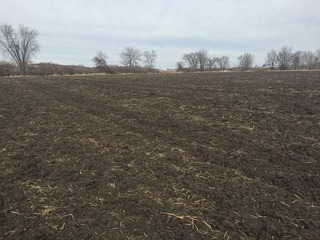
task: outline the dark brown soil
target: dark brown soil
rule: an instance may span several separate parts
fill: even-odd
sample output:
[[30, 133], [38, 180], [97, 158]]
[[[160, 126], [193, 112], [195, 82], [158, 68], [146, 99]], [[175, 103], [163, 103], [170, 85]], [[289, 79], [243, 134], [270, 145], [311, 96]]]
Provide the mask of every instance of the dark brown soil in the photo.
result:
[[0, 78], [0, 239], [247, 239], [320, 239], [320, 72], [263, 72], [259, 73], [223, 73], [171, 74], [28, 78]]

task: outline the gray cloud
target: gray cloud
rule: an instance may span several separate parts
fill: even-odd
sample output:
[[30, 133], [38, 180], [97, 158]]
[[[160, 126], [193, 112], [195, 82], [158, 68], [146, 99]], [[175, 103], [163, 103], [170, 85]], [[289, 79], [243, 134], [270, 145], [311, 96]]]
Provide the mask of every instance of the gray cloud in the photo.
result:
[[34, 61], [46, 61], [69, 64], [77, 64], [92, 65], [91, 59], [97, 51], [102, 50], [108, 55], [110, 64], [120, 64], [119, 53], [127, 46], [135, 46], [142, 51], [154, 49], [158, 52], [158, 67], [173, 68], [183, 53], [203, 48], [209, 49], [210, 54], [218, 56], [224, 54], [229, 55], [233, 63], [237, 63], [237, 56], [245, 52], [253, 53], [256, 57], [256, 64], [263, 64], [266, 53], [273, 48], [278, 49], [284, 45], [288, 45], [297, 50], [315, 50], [320, 48], [319, 42], [320, 36], [320, 15], [318, 11], [320, 4], [319, 0], [273, 0], [265, 1], [243, 0], [201, 0], [197, 1], [183, 0], [120, 0], [114, 1], [96, 0], [92, 1], [82, 0], [58, 0], [54, 1], [44, 0], [1, 0], [0, 7], [0, 23], [8, 23], [16, 26], [21, 23], [34, 28], [40, 32], [41, 52]]

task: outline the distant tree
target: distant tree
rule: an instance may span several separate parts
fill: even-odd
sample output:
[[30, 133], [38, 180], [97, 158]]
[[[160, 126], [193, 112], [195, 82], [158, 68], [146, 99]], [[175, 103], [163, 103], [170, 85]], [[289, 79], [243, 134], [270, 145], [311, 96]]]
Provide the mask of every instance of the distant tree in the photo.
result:
[[218, 58], [216, 57], [208, 57], [207, 63], [207, 67], [208, 69], [212, 69], [212, 68], [216, 67], [216, 62], [217, 64]]
[[155, 65], [157, 56], [157, 54], [155, 50], [150, 51], [152, 52], [146, 51], [144, 52], [144, 56], [145, 60], [144, 61], [146, 68], [153, 69]]
[[252, 67], [253, 63], [254, 56], [252, 54], [248, 53], [244, 53], [244, 54], [239, 56], [238, 58], [239, 62], [239, 67], [240, 67], [242, 71], [246, 71], [250, 68]]
[[40, 47], [38, 42], [38, 38], [39, 34], [35, 29], [30, 29], [26, 26], [20, 25], [18, 30], [16, 32], [11, 25], [4, 24], [0, 26], [0, 48], [4, 54], [10, 57], [12, 61], [18, 65], [21, 74], [25, 75], [27, 68], [30, 63], [33, 56], [39, 51]]
[[274, 69], [277, 59], [277, 54], [275, 50], [273, 49], [267, 54], [266, 61], [266, 65], [270, 67], [271, 70], [275, 70]]
[[97, 69], [98, 69], [103, 72], [107, 73], [111, 73], [111, 70], [107, 63], [107, 58], [108, 58], [106, 54], [105, 54], [101, 51], [100, 50], [92, 60], [94, 63]]
[[220, 57], [217, 62], [219, 66], [221, 71], [223, 71], [227, 68], [229, 67], [229, 57], [224, 55], [225, 56]]
[[209, 56], [208, 58], [208, 51], [205, 49], [200, 49], [196, 54], [198, 59], [198, 63], [199, 65], [200, 71], [202, 71], [206, 68]]
[[278, 51], [277, 56], [277, 61], [280, 70], [288, 70], [292, 64], [293, 57], [292, 48], [287, 46], [284, 46]]
[[184, 67], [184, 62], [180, 61], [178, 62], [177, 63], [177, 70], [179, 71], [183, 71]]
[[131, 67], [135, 67], [139, 65], [139, 63], [141, 60], [141, 56], [142, 56], [141, 52], [137, 49], [133, 47], [127, 47], [121, 52], [120, 56], [122, 60], [122, 64], [125, 66]]
[[302, 54], [302, 52], [300, 51], [295, 51], [297, 52], [293, 53], [292, 58], [292, 66], [295, 71], [297, 69], [301, 66], [302, 62], [302, 58], [301, 60]]
[[10, 76], [14, 71], [14, 67], [15, 69], [14, 65], [8, 62], [2, 61], [0, 61], [0, 76]]
[[184, 54], [182, 58], [188, 65], [191, 70], [196, 70], [198, 67], [199, 63], [198, 54], [193, 52], [185, 54]]
[[318, 60], [318, 67], [320, 67], [320, 50], [319, 48], [316, 52], [316, 53]]
[[307, 69], [312, 70], [310, 69], [315, 69], [319, 63], [320, 59], [320, 57], [317, 52], [316, 52], [307, 51], [302, 53], [302, 58], [303, 64]]

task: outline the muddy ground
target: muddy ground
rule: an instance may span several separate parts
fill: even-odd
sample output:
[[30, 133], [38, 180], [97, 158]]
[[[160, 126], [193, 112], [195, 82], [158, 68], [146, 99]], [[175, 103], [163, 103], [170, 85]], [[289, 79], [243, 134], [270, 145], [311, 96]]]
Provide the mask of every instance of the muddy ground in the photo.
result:
[[320, 239], [320, 72], [262, 72], [258, 73], [213, 73], [52, 77], [0, 78], [0, 239], [272, 239]]

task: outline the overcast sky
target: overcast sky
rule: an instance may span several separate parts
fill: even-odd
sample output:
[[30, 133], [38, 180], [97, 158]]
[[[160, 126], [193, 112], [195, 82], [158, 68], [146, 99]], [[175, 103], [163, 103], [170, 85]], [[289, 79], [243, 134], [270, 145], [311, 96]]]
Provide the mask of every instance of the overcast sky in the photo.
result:
[[174, 68], [184, 53], [198, 50], [204, 48], [213, 56], [228, 55], [232, 66], [237, 64], [237, 57], [246, 52], [254, 54], [256, 58], [254, 64], [263, 65], [267, 52], [273, 49], [277, 50], [286, 45], [291, 46], [295, 50], [315, 50], [320, 49], [320, 0], [314, 0], [116, 0], [0, 0], [0, 24], [6, 23], [13, 25], [16, 29], [20, 23], [38, 30], [41, 52], [34, 58], [33, 62], [55, 62], [53, 63], [93, 66], [92, 58], [100, 50], [107, 54], [109, 63], [120, 65], [120, 53], [126, 46], [133, 46], [142, 51], [155, 49], [158, 54], [157, 68]]

